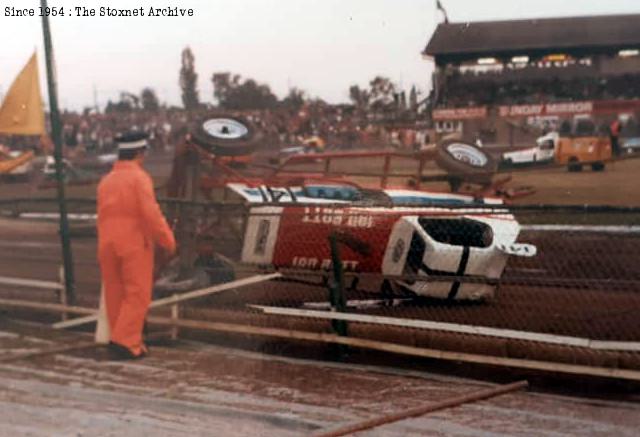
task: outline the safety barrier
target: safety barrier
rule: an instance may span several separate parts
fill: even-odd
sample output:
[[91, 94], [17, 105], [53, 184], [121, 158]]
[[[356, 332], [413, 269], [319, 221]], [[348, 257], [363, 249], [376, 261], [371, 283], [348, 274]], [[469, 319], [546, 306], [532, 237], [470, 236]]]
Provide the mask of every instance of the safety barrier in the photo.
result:
[[[64, 269], [60, 266], [59, 273], [59, 281], [57, 282], [20, 278], [0, 276], [0, 286], [18, 287], [41, 291], [42, 290], [53, 291], [56, 300], [62, 305], [67, 305], [68, 303], [66, 299], [64, 275]], [[63, 321], [67, 320], [68, 313], [62, 311], [62, 319]]]

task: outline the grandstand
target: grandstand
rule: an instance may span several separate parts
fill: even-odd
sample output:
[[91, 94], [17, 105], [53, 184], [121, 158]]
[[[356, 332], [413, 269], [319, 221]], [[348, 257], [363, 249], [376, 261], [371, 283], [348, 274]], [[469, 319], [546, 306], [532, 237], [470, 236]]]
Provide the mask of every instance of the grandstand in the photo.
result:
[[605, 127], [615, 118], [635, 126], [640, 112], [640, 27], [640, 14], [464, 23], [442, 23], [437, 28], [423, 53], [434, 60], [433, 91], [431, 98], [432, 117], [438, 131], [442, 133], [456, 132], [466, 137], [480, 136], [486, 142], [508, 143], [515, 145], [528, 142], [542, 131], [555, 128], [567, 118], [588, 115]]

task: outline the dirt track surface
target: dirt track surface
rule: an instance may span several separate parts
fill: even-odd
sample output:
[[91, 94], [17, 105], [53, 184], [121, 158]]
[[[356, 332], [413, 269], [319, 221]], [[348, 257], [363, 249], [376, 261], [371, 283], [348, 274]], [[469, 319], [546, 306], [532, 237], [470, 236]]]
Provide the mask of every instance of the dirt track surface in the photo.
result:
[[635, 157], [631, 159], [608, 163], [605, 172], [593, 172], [589, 168], [577, 173], [569, 173], [565, 168], [539, 169], [513, 173], [513, 185], [534, 186], [537, 191], [534, 195], [517, 200], [515, 203], [526, 204], [548, 203], [566, 205], [588, 204], [595, 205], [640, 206], [640, 191], [637, 186], [638, 174], [640, 170], [640, 157]]
[[[381, 367], [352, 365], [283, 358], [198, 344], [182, 343], [153, 347], [151, 356], [140, 362], [110, 362], [101, 350], [55, 355], [0, 365], [0, 409], [2, 417], [2, 435], [22, 436], [59, 435], [149, 435], [308, 436], [316, 432], [480, 390], [488, 385], [457, 378], [448, 378], [418, 371], [401, 371]], [[634, 435], [640, 423], [640, 406], [636, 403], [590, 400], [522, 392], [518, 392], [383, 426], [357, 435], [377, 436], [522, 435]], [[68, 334], [52, 336], [38, 328], [4, 322], [0, 320], [0, 350], [3, 356], [50, 346], [55, 343], [74, 341]]]

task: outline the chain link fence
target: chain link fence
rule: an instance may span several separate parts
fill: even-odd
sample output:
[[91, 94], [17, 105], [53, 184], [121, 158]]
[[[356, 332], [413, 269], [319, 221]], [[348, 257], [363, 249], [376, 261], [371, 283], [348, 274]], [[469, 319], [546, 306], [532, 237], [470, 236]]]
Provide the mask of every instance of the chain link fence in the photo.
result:
[[[163, 201], [182, 248], [181, 258], [173, 267], [174, 275], [165, 281], [188, 284], [195, 288], [274, 271], [282, 273], [282, 278], [227, 291], [181, 306], [181, 317], [192, 319], [342, 335], [445, 351], [623, 369], [640, 370], [640, 258], [640, 208], [478, 205], [406, 205], [391, 208], [371, 201], [344, 205], [263, 204], [251, 207], [232, 203]], [[3, 204], [1, 209], [19, 215], [46, 211], [37, 201], [19, 206]], [[70, 202], [72, 213], [90, 215], [96, 211], [90, 200]]]
[[[284, 273], [282, 279], [214, 296], [183, 309], [185, 317], [339, 334], [443, 350], [550, 361], [640, 369], [640, 321], [635, 313], [640, 307], [640, 211], [630, 208], [553, 207], [549, 206], [525, 207], [439, 205], [433, 208], [405, 206], [393, 209], [371, 205], [336, 206], [268, 205], [230, 212], [230, 221], [213, 209], [199, 224], [193, 237], [205, 246], [203, 263], [213, 282], [274, 270]], [[203, 216], [193, 210], [189, 216]]]

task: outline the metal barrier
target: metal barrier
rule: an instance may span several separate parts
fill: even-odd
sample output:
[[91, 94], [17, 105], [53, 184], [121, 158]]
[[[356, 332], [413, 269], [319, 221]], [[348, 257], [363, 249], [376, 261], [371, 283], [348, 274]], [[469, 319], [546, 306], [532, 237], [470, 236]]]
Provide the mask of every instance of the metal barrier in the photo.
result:
[[17, 278], [4, 277], [0, 277], [0, 285], [7, 285], [23, 287], [38, 289], [44, 289], [51, 290], [60, 291], [64, 290], [64, 284], [56, 282], [43, 281]]
[[[64, 275], [64, 271], [63, 267], [60, 267], [59, 274], [59, 282], [36, 280], [30, 279], [0, 276], [0, 285], [21, 287], [38, 290], [43, 290], [54, 291], [56, 299], [60, 304], [66, 306], [68, 303], [66, 299]], [[67, 320], [68, 314], [67, 312], [62, 312], [62, 319], [63, 321]]]

